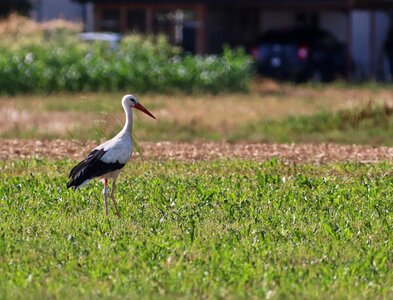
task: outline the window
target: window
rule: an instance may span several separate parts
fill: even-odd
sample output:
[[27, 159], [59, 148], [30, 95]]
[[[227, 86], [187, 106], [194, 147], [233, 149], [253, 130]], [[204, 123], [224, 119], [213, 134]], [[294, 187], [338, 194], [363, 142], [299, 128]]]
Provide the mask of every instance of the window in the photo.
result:
[[102, 13], [102, 19], [100, 23], [100, 29], [103, 31], [108, 31], [119, 32], [120, 30], [120, 10], [118, 9], [104, 9]]
[[127, 14], [127, 30], [141, 33], [145, 33], [146, 31], [146, 14], [144, 10], [140, 10], [130, 9]]

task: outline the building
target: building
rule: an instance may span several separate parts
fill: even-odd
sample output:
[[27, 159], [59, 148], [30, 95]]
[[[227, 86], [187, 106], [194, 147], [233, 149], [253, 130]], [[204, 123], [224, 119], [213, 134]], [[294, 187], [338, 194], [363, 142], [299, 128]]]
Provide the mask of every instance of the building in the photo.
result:
[[85, 29], [89, 31], [93, 30], [93, 5], [88, 3], [78, 2], [80, 3], [70, 0], [30, 0], [32, 7], [30, 14], [33, 19], [40, 22], [45, 21], [56, 19], [65, 19], [70, 21], [81, 22], [85, 23]]
[[[359, 79], [384, 76], [386, 64], [383, 45], [392, 22], [393, 0], [237, 0], [98, 0], [91, 0], [94, 6], [94, 30], [99, 31], [110, 31], [121, 32], [136, 31], [149, 34], [166, 34], [171, 42], [178, 44], [189, 51], [199, 53], [215, 53], [221, 51], [223, 44], [228, 44], [232, 46], [242, 46], [249, 50], [260, 34], [269, 29], [286, 26], [294, 26], [300, 22], [304, 23], [315, 24], [331, 32], [341, 41], [347, 45], [348, 52], [356, 64], [356, 72], [355, 77]], [[89, 0], [73, 0], [84, 2]]]

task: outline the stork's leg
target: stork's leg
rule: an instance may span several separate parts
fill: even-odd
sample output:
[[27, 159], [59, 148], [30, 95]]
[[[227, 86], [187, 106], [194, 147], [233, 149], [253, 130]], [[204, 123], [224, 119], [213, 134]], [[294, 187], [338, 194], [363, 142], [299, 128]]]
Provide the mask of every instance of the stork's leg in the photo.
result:
[[116, 178], [114, 178], [113, 181], [111, 192], [111, 198], [113, 202], [116, 212], [117, 215], [120, 219], [120, 214], [118, 210], [116, 202], [114, 193], [115, 193]]
[[107, 195], [107, 191], [108, 179], [104, 178], [103, 181], [104, 185], [103, 192], [104, 200], [106, 215], [108, 215], [108, 210]]

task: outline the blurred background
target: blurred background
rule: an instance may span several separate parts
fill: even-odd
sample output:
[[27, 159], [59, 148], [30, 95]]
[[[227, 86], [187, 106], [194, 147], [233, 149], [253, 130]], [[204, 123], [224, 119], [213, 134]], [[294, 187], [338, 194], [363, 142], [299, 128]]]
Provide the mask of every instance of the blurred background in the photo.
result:
[[173, 1], [157, 0], [144, 1], [122, 0], [3, 0], [0, 4], [0, 137], [6, 138], [69, 139], [100, 139], [117, 131], [121, 126], [123, 117], [119, 101], [122, 94], [131, 92], [140, 95], [143, 102], [159, 116], [158, 125], [147, 120], [138, 120], [138, 134], [142, 140], [169, 140], [192, 141], [196, 140], [266, 142], [335, 142], [391, 145], [393, 101], [391, 86], [393, 66], [393, 0], [387, 0], [238, 0]]
[[[220, 53], [225, 44], [235, 47], [244, 47], [248, 53], [252, 52], [260, 64], [263, 73], [263, 66], [268, 67], [267, 58], [290, 56], [281, 64], [292, 64], [282, 73], [296, 72], [290, 68], [300, 68], [301, 61], [312, 60], [323, 77], [331, 77], [339, 74], [355, 80], [373, 79], [384, 80], [392, 80], [389, 64], [389, 52], [393, 52], [392, 19], [393, 0], [305, 0], [301, 1], [289, 0], [274, 1], [268, 0], [243, 0], [223, 1], [219, 0], [179, 1], [152, 0], [148, 1], [58, 0], [26, 0], [17, 2], [28, 2], [30, 9], [25, 11], [37, 21], [46, 21], [51, 19], [62, 18], [83, 23], [85, 31], [106, 31], [122, 33], [137, 32], [144, 34], [164, 34], [172, 44], [180, 45], [184, 51], [201, 54], [208, 53]], [[326, 74], [323, 63], [335, 60], [336, 66], [332, 66], [330, 72], [338, 74]], [[279, 60], [275, 59], [270, 68], [278, 68]], [[274, 45], [280, 45], [282, 49], [274, 49]], [[296, 67], [295, 54], [299, 60]], [[276, 75], [273, 70], [265, 72]]]

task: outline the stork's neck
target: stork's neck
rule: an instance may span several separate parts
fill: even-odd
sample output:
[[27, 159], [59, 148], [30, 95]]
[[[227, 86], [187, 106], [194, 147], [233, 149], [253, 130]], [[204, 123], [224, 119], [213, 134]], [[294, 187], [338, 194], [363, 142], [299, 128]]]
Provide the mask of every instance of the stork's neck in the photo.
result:
[[130, 106], [126, 105], [124, 106], [123, 106], [125, 113], [126, 117], [126, 121], [124, 126], [122, 130], [122, 132], [126, 133], [131, 134], [133, 120], [133, 116], [132, 109]]

